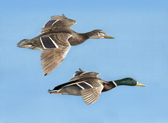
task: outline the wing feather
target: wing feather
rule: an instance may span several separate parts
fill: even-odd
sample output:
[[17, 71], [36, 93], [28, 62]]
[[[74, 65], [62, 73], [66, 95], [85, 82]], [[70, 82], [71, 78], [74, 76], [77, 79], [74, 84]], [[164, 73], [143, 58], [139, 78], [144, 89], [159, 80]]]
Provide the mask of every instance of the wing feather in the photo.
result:
[[70, 48], [70, 44], [69, 44], [68, 40], [71, 35], [69, 34], [57, 33], [59, 34], [55, 34], [53, 37], [51, 34], [52, 39], [57, 43], [58, 47], [59, 48], [46, 49], [42, 51], [41, 58], [42, 66], [44, 73], [44, 75], [46, 75], [52, 72], [55, 68], [59, 66], [62, 61], [63, 61], [66, 56], [66, 55]]
[[76, 25], [76, 21], [73, 20], [68, 18], [63, 15], [61, 16], [52, 16], [50, 22], [52, 20], [56, 20], [54, 23], [48, 26], [44, 26], [41, 31], [41, 33], [52, 31], [59, 31], [72, 29], [71, 28], [75, 23]]
[[73, 77], [70, 81], [74, 81], [82, 78], [88, 77], [92, 77], [97, 78], [99, 74], [100, 76], [100, 73], [93, 72], [89, 72], [81, 71], [83, 72], [77, 71]]
[[84, 101], [87, 105], [91, 104], [97, 101], [100, 96], [101, 92], [103, 88], [103, 87], [100, 83], [98, 87], [91, 88], [89, 89], [85, 89], [81, 90], [81, 95]]

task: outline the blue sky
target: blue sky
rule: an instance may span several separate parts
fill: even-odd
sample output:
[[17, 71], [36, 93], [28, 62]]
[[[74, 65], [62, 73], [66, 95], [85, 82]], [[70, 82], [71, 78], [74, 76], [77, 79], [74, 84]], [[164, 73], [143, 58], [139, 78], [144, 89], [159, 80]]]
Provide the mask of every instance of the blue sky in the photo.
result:
[[[83, 1], [71, 0], [73, 1], [63, 0], [59, 1], [55, 0], [46, 1], [34, 0], [25, 1], [21, 0], [7, 0], [1, 2], [0, 33], [1, 37], [0, 46], [0, 54], [1, 58], [0, 63], [0, 123], [45, 123], [49, 122], [66, 123], [107, 123], [111, 122], [118, 123], [167, 123], [168, 119], [168, 100], [167, 96], [168, 92], [168, 47], [168, 7], [168, 0], [162, 0], [101, 0], [93, 1], [87, 0]], [[43, 76], [40, 58], [41, 51], [15, 47], [17, 43], [24, 38], [30, 39], [38, 35], [44, 23], [50, 19], [50, 16], [57, 15], [64, 13], [68, 17], [79, 22], [71, 28], [78, 32], [87, 32], [96, 29], [101, 29], [109, 35], [115, 37], [115, 40], [99, 39], [90, 39], [82, 44], [71, 48], [62, 64], [49, 75]], [[75, 72], [80, 68], [85, 71], [92, 71], [101, 73], [100, 78], [107, 81], [121, 79], [127, 77], [131, 77], [148, 86], [146, 88], [140, 87], [135, 87], [123, 86], [117, 87], [101, 95], [97, 102], [89, 106], [84, 103], [81, 97], [76, 96], [58, 95], [50, 95], [46, 90], [52, 89], [56, 86], [70, 80]]]

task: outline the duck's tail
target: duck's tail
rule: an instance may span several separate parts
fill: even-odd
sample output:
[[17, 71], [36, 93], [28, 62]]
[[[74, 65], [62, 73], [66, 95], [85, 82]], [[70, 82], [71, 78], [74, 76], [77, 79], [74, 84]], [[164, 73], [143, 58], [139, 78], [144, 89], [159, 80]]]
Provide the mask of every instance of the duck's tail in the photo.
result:
[[17, 45], [17, 47], [24, 48], [30, 48], [31, 50], [32, 45], [30, 43], [28, 39], [24, 39], [20, 41]]
[[53, 94], [61, 94], [63, 93], [59, 93], [58, 90], [50, 90], [49, 88], [48, 93]]
[[39, 48], [33, 44], [31, 40], [27, 39], [24, 39], [20, 41], [17, 45], [17, 47], [24, 48], [34, 49], [41, 50], [41, 48]]

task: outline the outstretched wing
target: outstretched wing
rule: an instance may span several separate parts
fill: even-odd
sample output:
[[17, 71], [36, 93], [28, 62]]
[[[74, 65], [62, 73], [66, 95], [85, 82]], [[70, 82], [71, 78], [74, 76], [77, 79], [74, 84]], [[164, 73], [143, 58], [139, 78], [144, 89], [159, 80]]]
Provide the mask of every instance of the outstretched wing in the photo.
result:
[[42, 27], [41, 33], [47, 32], [50, 31], [57, 31], [58, 33], [58, 31], [71, 29], [72, 26], [77, 23], [77, 22], [73, 20], [66, 17], [62, 14], [62, 16], [52, 16], [51, 19], [52, 20], [50, 20], [44, 24], [43, 29]]
[[96, 83], [100, 85], [99, 86], [88, 89], [85, 89], [81, 90], [81, 95], [84, 101], [87, 105], [91, 104], [97, 101], [100, 96], [101, 93], [103, 89], [103, 85], [100, 84], [100, 83]]
[[[77, 95], [82, 96], [83, 99], [86, 104], [88, 104], [88, 105], [93, 103], [97, 101], [100, 96], [101, 93], [103, 89], [103, 85], [98, 82], [91, 82], [83, 81], [79, 81], [77, 82], [71, 82], [65, 83], [55, 87], [53, 90], [53, 92], [63, 93], [69, 95]], [[51, 89], [50, 92], [52, 92]]]
[[80, 68], [79, 71], [76, 71], [74, 76], [73, 77], [70, 81], [74, 81], [82, 78], [88, 77], [92, 77], [97, 78], [98, 76], [99, 74], [100, 76], [100, 73], [92, 72], [88, 72], [82, 71]]
[[44, 35], [43, 37], [40, 37], [41, 42], [44, 49], [42, 52], [41, 57], [42, 66], [44, 73], [44, 75], [46, 75], [52, 72], [55, 68], [59, 66], [62, 61], [63, 61], [66, 56], [66, 55], [70, 48], [70, 44], [69, 44], [68, 40], [71, 36], [71, 35], [67, 33], [63, 34], [65, 33], [54, 33], [56, 34], [46, 35], [48, 36]]

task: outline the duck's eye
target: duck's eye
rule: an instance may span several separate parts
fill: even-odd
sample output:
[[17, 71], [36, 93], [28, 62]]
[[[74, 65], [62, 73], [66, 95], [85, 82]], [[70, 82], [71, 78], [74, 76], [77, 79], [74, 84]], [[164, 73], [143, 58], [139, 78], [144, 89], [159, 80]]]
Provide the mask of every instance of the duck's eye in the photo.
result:
[[100, 36], [104, 36], [106, 35], [102, 32], [99, 32], [98, 35]]

